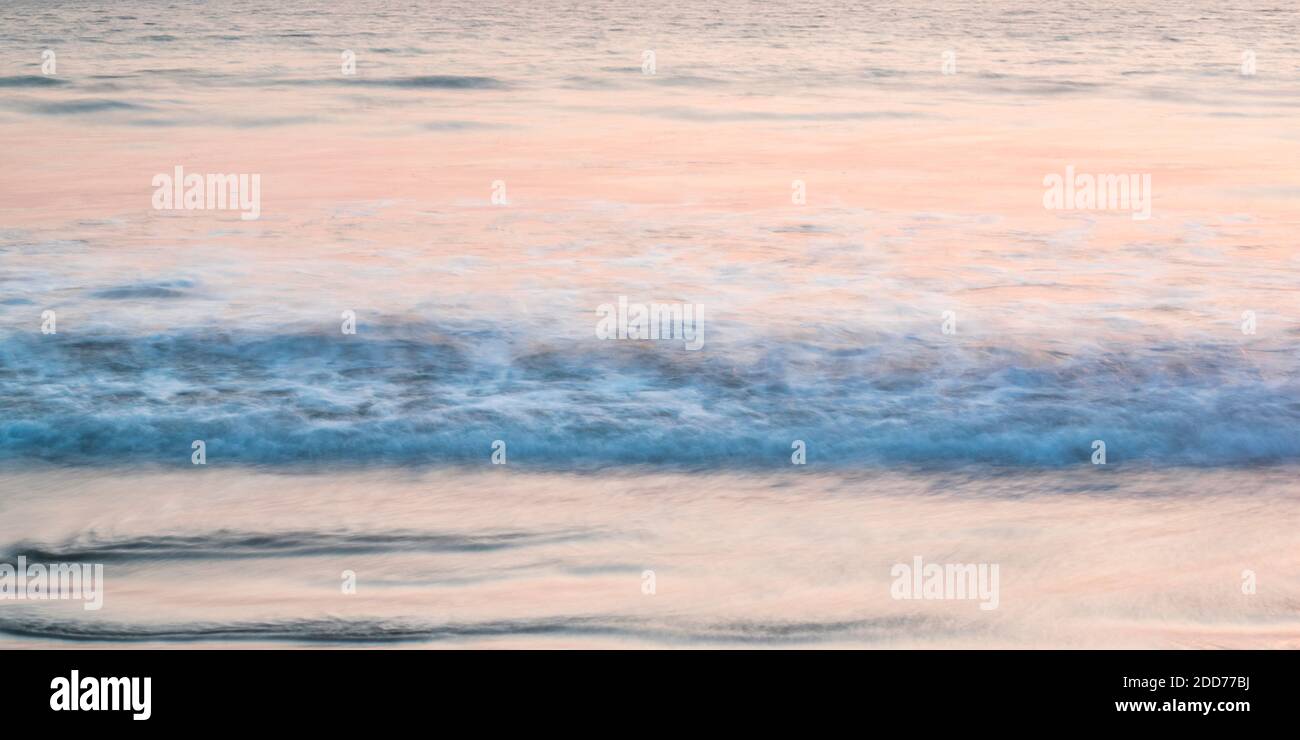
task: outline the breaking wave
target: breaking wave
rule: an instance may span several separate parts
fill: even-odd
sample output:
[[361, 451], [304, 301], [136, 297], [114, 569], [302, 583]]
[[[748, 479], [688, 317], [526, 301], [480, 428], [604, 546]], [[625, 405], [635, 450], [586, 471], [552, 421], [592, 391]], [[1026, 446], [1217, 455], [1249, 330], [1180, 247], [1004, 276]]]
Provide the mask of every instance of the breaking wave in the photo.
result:
[[793, 441], [805, 441], [810, 465], [848, 468], [888, 464], [1054, 466], [1087, 463], [1094, 439], [1106, 441], [1108, 462], [1148, 461], [1154, 464], [1233, 465], [1300, 461], [1300, 389], [1289, 350], [1245, 356], [1238, 346], [1199, 344], [1049, 353], [924, 340], [910, 335], [876, 337], [854, 346], [757, 339], [732, 348], [718, 339], [702, 352], [658, 351], [636, 342], [543, 342], [496, 329], [336, 336], [307, 332], [246, 336], [214, 331], [179, 331], [149, 336], [10, 335], [0, 345], [0, 460], [84, 464], [144, 462], [190, 465], [191, 440], [205, 440], [209, 462], [264, 465], [484, 464], [495, 440], [506, 441], [509, 465], [559, 469], [629, 465], [742, 468], [789, 465]]

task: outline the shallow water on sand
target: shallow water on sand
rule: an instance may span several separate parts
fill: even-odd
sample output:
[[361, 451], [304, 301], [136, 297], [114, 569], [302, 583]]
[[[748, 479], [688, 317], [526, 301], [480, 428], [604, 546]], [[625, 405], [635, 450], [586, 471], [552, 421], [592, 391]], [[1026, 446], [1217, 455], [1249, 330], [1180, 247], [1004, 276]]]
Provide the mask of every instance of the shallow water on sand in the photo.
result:
[[[1294, 470], [1117, 473], [1093, 469], [1077, 472], [830, 475], [525, 474], [483, 471], [296, 475], [222, 472], [104, 475], [47, 471], [5, 476], [0, 533], [8, 559], [23, 552], [33, 561], [101, 562], [106, 565], [104, 607], [86, 612], [78, 602], [6, 603], [0, 615], [0, 643], [13, 647], [56, 644], [245, 645], [579, 646], [1142, 647], [1300, 647], [1300, 551], [1293, 546], [1298, 504]], [[980, 610], [980, 600], [899, 600], [891, 596], [892, 568], [917, 556], [937, 563], [997, 563], [1001, 574], [996, 609]], [[1242, 593], [1243, 570], [1257, 574], [1257, 594]], [[343, 572], [356, 574], [355, 594], [342, 593]], [[653, 571], [654, 593], [645, 594], [646, 571]]]

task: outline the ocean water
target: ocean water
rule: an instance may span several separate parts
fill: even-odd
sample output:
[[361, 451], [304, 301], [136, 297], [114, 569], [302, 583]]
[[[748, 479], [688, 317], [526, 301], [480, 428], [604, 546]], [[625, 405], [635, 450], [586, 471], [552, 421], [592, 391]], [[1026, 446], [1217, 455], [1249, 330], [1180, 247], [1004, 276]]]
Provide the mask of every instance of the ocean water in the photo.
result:
[[[645, 8], [639, 3], [62, 3], [16, 2], [0, 7], [0, 381], [0, 563], [22, 556], [106, 564], [105, 608], [91, 613], [75, 602], [0, 603], [3, 645], [325, 644], [467, 646], [1296, 646], [1300, 634], [1296, 467], [1300, 462], [1300, 169], [1300, 10], [1280, 3], [1142, 3], [711, 3]], [[999, 564], [1000, 607], [891, 597], [891, 567], [919, 555], [932, 562]], [[259, 176], [259, 218], [231, 210], [156, 210], [153, 178], [186, 170]], [[1044, 177], [1068, 171], [1150, 176], [1150, 211], [1044, 209]], [[701, 317], [702, 343], [598, 338], [599, 308], [620, 302], [692, 305]], [[205, 442], [206, 465], [192, 465], [192, 441]], [[356, 593], [340, 591], [343, 572], [356, 574]]]

